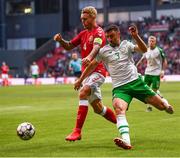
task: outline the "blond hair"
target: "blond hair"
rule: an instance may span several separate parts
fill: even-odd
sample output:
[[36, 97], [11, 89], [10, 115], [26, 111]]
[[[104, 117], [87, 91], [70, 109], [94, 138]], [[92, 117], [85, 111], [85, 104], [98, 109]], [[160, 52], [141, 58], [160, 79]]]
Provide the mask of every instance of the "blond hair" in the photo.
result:
[[97, 10], [92, 6], [86, 6], [88, 7], [84, 7], [81, 12], [81, 14], [87, 13], [88, 14], [92, 17], [96, 18], [97, 14]]
[[156, 39], [156, 37], [152, 35], [150, 36], [149, 36], [148, 40], [151, 39], [157, 40]]

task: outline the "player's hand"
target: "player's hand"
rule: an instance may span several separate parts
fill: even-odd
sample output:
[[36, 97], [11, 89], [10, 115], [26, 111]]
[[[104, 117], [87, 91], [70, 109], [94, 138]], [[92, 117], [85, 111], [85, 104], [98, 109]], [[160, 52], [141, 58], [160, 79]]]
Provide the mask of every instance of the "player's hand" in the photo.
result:
[[164, 71], [161, 71], [160, 76], [160, 78], [164, 78]]
[[58, 42], [60, 42], [62, 39], [62, 37], [60, 33], [56, 34], [55, 34], [53, 39]]
[[80, 79], [77, 79], [74, 84], [74, 90], [79, 90], [81, 86], [81, 82]]
[[133, 36], [137, 36], [138, 35], [138, 31], [136, 26], [133, 24], [131, 26], [130, 24], [129, 31], [132, 37]]
[[87, 56], [87, 57], [82, 59], [82, 63], [86, 68], [91, 62], [91, 60], [89, 56]]

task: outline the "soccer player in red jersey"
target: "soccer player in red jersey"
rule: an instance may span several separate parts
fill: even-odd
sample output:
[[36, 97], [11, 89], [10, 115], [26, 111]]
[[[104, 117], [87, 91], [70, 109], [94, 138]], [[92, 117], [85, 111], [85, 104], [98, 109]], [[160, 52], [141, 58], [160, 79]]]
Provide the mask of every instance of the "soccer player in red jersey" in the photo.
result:
[[[103, 83], [105, 81], [105, 77], [106, 71], [102, 63], [100, 63], [96, 68], [91, 75], [87, 77], [83, 83], [81, 88], [79, 92], [79, 106], [77, 114], [76, 125], [72, 133], [66, 137], [67, 142], [68, 141], [73, 141], [80, 140], [81, 138], [81, 130], [83, 126], [88, 110], [88, 103], [90, 103], [94, 110], [94, 112], [101, 115], [108, 120], [114, 123], [116, 123], [116, 118], [114, 112], [109, 108], [103, 105], [101, 99], [101, 94], [100, 87]], [[82, 73], [84, 70], [90, 62], [94, 59], [98, 52], [100, 48], [104, 46], [106, 42], [105, 38], [105, 34], [102, 28], [97, 25], [96, 20], [97, 12], [95, 8], [91, 6], [90, 6], [83, 8], [81, 14], [81, 20], [84, 27], [84, 30], [82, 31], [75, 37], [70, 41], [67, 41], [62, 38], [61, 34], [57, 34], [54, 36], [54, 40], [59, 42], [66, 50], [70, 50], [80, 45], [81, 49], [82, 65]]]
[[5, 62], [2, 62], [1, 70], [2, 84], [4, 86], [8, 86], [9, 85], [8, 78], [9, 67], [8, 66]]

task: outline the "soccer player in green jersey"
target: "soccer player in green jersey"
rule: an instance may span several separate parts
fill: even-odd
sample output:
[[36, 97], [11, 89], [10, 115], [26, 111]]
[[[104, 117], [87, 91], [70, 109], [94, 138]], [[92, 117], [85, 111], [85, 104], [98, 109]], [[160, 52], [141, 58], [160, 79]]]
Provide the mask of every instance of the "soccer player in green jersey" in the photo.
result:
[[107, 27], [105, 31], [107, 40], [108, 40], [109, 44], [101, 48], [97, 56], [85, 70], [79, 79], [75, 82], [74, 87], [75, 91], [79, 89], [83, 81], [94, 69], [99, 62], [103, 62], [108, 70], [112, 79], [113, 88], [112, 92], [113, 98], [113, 106], [116, 114], [117, 122], [117, 128], [121, 136], [114, 139], [115, 144], [119, 147], [126, 149], [130, 149], [132, 148], [130, 140], [129, 131], [129, 126], [126, 117], [126, 111], [129, 105], [133, 98], [136, 98], [141, 101], [152, 105], [160, 110], [164, 110], [168, 113], [173, 114], [173, 107], [166, 102], [149, 87], [142, 79], [139, 75], [136, 66], [135, 67], [132, 53], [136, 51], [136, 52], [140, 52], [145, 53], [147, 50], [146, 44], [143, 41], [138, 34], [138, 31], [135, 25], [129, 27], [129, 31], [132, 37], [136, 41], [136, 45], [126, 40], [120, 41], [120, 32], [118, 26], [114, 25], [110, 25], [112, 26]]
[[[153, 90], [159, 94], [161, 97], [159, 89], [160, 87], [160, 78], [163, 78], [164, 76], [164, 72], [167, 66], [167, 60], [166, 60], [164, 51], [159, 47], [157, 45], [157, 41], [155, 36], [149, 36], [148, 41], [148, 49], [146, 53], [144, 53], [142, 57], [136, 65], [138, 68], [138, 66], [142, 61], [142, 60], [146, 59], [147, 61], [147, 66], [145, 70], [145, 75], [144, 80], [148, 86], [151, 86]], [[152, 107], [149, 105], [147, 105], [147, 110], [145, 111], [149, 112], [152, 111]]]

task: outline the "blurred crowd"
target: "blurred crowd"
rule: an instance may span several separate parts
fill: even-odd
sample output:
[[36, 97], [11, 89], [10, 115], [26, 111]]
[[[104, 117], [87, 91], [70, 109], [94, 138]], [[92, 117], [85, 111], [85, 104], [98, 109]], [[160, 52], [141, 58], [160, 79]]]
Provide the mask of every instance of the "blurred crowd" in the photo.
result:
[[[167, 75], [176, 74], [180, 74], [180, 18], [176, 19], [170, 16], [171, 17], [166, 17], [162, 16], [161, 19], [155, 22], [151, 22], [151, 19], [143, 19], [137, 22], [136, 23], [140, 31], [140, 35], [141, 35], [147, 44], [147, 40], [149, 36], [149, 35], [153, 35], [157, 37], [157, 42], [158, 46], [162, 48], [165, 52], [168, 63], [168, 67], [166, 70], [165, 74]], [[145, 69], [144, 66], [146, 64], [145, 62], [142, 66], [138, 67], [139, 71], [139, 72], [143, 74]], [[134, 60], [137, 62], [139, 59], [140, 58], [138, 54], [136, 53], [134, 57]], [[152, 29], [155, 28], [157, 29]]]
[[[162, 48], [165, 52], [167, 59], [168, 63], [168, 67], [165, 72], [166, 75], [176, 74], [180, 74], [180, 18], [175, 18], [171, 16], [162, 16], [158, 21], [157, 19], [154, 23], [150, 18], [139, 18], [139, 20], [134, 22], [130, 21], [127, 22], [121, 21], [116, 22], [117, 26], [118, 24], [121, 32], [122, 38], [123, 39], [127, 39], [131, 40], [131, 38], [127, 31], [129, 26], [133, 23], [138, 27], [139, 33], [146, 43], [149, 36], [152, 35], [156, 36], [158, 46]], [[69, 64], [72, 59], [71, 57], [73, 53], [77, 53], [79, 58], [80, 58], [80, 51], [79, 49], [75, 49], [71, 51], [68, 51], [64, 50], [59, 46], [53, 50], [54, 51], [48, 53], [39, 63], [40, 69], [41, 74], [43, 74], [43, 77], [52, 77], [69, 76], [73, 76], [72, 70], [69, 68]], [[80, 25], [79, 27], [76, 28], [65, 33], [64, 39], [70, 39], [76, 35], [81, 29]], [[143, 63], [138, 67], [138, 71], [143, 74], [147, 63]], [[134, 59], [136, 63], [141, 58], [141, 54], [138, 53], [134, 53]], [[103, 25], [100, 26], [104, 27]]]

